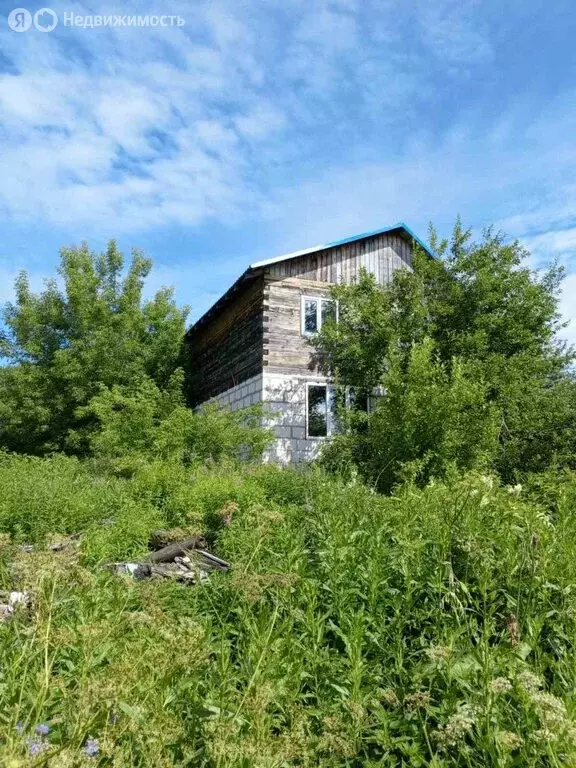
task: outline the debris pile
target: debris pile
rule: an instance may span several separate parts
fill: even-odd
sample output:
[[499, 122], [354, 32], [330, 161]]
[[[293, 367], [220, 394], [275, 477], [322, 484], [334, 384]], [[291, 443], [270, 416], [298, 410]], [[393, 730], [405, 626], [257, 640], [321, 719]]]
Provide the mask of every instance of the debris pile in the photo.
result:
[[6, 621], [10, 619], [19, 606], [29, 606], [31, 599], [30, 593], [25, 591], [14, 591], [6, 592], [2, 591], [0, 595], [0, 621]]
[[193, 584], [206, 580], [212, 570], [228, 571], [231, 567], [229, 563], [217, 557], [206, 550], [206, 542], [203, 536], [199, 535], [192, 536], [178, 541], [174, 541], [170, 531], [155, 531], [151, 536], [149, 544], [153, 548], [167, 541], [172, 542], [151, 552], [146, 560], [141, 562], [117, 562], [110, 565], [113, 571], [119, 574], [127, 574], [137, 580], [149, 578], [166, 578], [189, 584]]

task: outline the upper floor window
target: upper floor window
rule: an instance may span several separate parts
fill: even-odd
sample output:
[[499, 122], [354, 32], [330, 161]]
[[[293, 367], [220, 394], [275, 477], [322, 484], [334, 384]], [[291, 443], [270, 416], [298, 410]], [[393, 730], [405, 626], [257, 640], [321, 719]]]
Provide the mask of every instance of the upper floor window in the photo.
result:
[[312, 335], [320, 331], [324, 323], [330, 318], [337, 321], [338, 317], [338, 309], [337, 302], [330, 298], [326, 298], [302, 296], [301, 317], [301, 330], [303, 335]]

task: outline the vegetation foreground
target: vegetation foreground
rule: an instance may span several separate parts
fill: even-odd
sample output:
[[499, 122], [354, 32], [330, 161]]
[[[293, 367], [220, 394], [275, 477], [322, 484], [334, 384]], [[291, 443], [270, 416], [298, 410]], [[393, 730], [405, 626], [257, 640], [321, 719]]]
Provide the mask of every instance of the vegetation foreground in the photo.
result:
[[[92, 464], [69, 457], [29, 458], [4, 454], [0, 461], [1, 589], [29, 591], [33, 600], [0, 622], [0, 712], [2, 765], [220, 766], [359, 765], [508, 766], [573, 765], [576, 761], [576, 725], [574, 721], [576, 600], [576, 483], [572, 475], [542, 476], [530, 487], [506, 487], [490, 476], [472, 473], [419, 489], [408, 484], [387, 498], [356, 482], [345, 483], [317, 471], [301, 472], [229, 464], [190, 468], [152, 461], [125, 480], [96, 473]], [[204, 531], [218, 554], [231, 561], [234, 569], [193, 587], [113, 575], [103, 564], [145, 554], [150, 531], [160, 526]], [[59, 552], [48, 549], [53, 540], [72, 542]]]
[[[14, 302], [4, 306], [0, 348], [0, 766], [88, 766], [282, 768], [286, 766], [531, 766], [576, 766], [576, 351], [562, 341], [558, 300], [563, 270], [531, 271], [525, 249], [488, 229], [476, 243], [457, 220], [450, 241], [429, 235], [435, 260], [414, 252], [414, 272], [396, 269], [391, 284], [381, 287], [365, 272], [354, 285], [334, 286], [339, 322], [328, 322], [312, 341], [324, 369], [335, 379], [338, 433], [323, 449], [317, 466], [296, 472], [256, 464], [270, 438], [265, 410], [188, 409], [190, 376], [197, 362], [183, 346], [186, 312], [165, 288], [146, 301], [143, 286], [152, 264], [135, 250], [128, 268], [113, 240], [101, 255], [83, 246], [62, 249], [58, 276], [36, 295], [24, 273], [16, 281]], [[194, 586], [117, 574], [111, 563], [144, 559], [151, 534], [161, 527], [179, 539], [203, 534], [214, 554], [233, 564]]]

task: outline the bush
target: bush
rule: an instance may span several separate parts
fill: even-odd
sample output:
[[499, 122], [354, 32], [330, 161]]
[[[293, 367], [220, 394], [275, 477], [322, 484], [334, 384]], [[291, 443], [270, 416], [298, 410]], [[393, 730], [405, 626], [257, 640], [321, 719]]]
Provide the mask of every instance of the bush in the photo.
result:
[[49, 533], [80, 533], [94, 523], [107, 518], [113, 518], [132, 504], [119, 481], [103, 477], [92, 477], [82, 463], [75, 458], [59, 455], [44, 459], [0, 453], [0, 529], [19, 541], [42, 542]]
[[271, 438], [270, 431], [262, 428], [262, 411], [258, 406], [232, 411], [211, 403], [195, 413], [185, 406], [182, 391], [183, 373], [179, 370], [173, 375], [166, 389], [160, 389], [151, 379], [142, 379], [135, 385], [127, 387], [102, 388], [85, 408], [80, 409], [79, 416], [94, 418], [96, 425], [88, 440], [93, 454], [100, 462], [100, 467], [128, 476], [152, 461], [161, 461], [188, 466], [194, 462], [206, 460], [216, 461], [225, 458], [259, 459]]

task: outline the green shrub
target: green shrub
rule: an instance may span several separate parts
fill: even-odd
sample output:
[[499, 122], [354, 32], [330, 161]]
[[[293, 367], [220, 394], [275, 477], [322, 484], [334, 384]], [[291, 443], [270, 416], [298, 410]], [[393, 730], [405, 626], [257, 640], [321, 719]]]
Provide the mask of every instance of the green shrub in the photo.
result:
[[215, 461], [227, 458], [259, 459], [271, 438], [270, 432], [262, 427], [262, 411], [258, 406], [232, 411], [210, 403], [195, 413], [185, 406], [182, 390], [183, 371], [176, 371], [165, 389], [161, 389], [150, 379], [144, 378], [128, 387], [103, 387], [87, 406], [79, 410], [79, 416], [93, 419], [96, 425], [89, 438], [90, 447], [101, 469], [129, 476], [152, 461], [161, 461], [188, 466], [193, 463], [206, 460]]
[[117, 480], [91, 476], [84, 465], [75, 458], [57, 455], [44, 459], [0, 453], [0, 529], [21, 541], [35, 542], [41, 541], [50, 533], [80, 533], [93, 523], [119, 515], [131, 501], [123, 491], [123, 487]]

